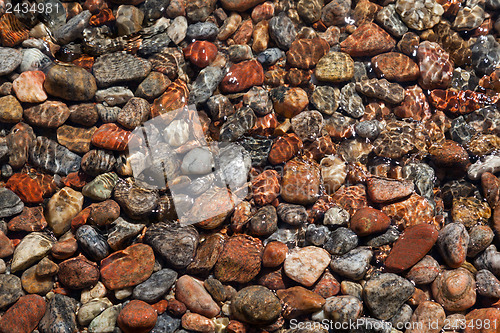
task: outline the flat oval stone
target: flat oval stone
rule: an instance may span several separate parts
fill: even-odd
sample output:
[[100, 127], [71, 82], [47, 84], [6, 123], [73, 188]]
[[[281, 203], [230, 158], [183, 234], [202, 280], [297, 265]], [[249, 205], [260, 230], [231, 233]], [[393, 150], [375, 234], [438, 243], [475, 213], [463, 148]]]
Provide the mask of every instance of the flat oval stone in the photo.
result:
[[438, 232], [433, 225], [423, 223], [408, 227], [399, 238], [394, 245], [390, 253], [385, 262], [385, 266], [388, 271], [399, 272], [406, 270], [418, 262], [427, 254], [438, 239]]
[[159, 301], [168, 291], [172, 286], [177, 278], [178, 274], [173, 270], [166, 268], [152, 274], [147, 280], [134, 287], [132, 297], [146, 302], [153, 303]]
[[121, 125], [128, 129], [134, 129], [140, 125], [144, 122], [149, 118], [150, 110], [150, 106], [148, 102], [144, 99], [137, 97], [133, 97], [128, 101], [118, 114], [117, 122]]
[[304, 204], [310, 204], [315, 202], [319, 196], [320, 176], [320, 170], [316, 163], [310, 162], [299, 159], [295, 159], [286, 163], [284, 169], [284, 173], [282, 181], [282, 191], [281, 195], [284, 200], [289, 203]]
[[263, 0], [222, 0], [221, 3], [224, 9], [231, 11], [245, 11], [265, 1]]
[[404, 82], [409, 81], [414, 81], [418, 79], [420, 73], [418, 65], [410, 58], [402, 53], [392, 52], [381, 54], [372, 58], [371, 61], [373, 67], [378, 76], [388, 79], [390, 81]]
[[88, 128], [75, 127], [67, 125], [63, 125], [57, 129], [57, 139], [59, 143], [67, 148], [71, 151], [77, 153], [85, 153], [89, 151], [91, 146], [91, 140], [93, 135], [97, 129], [96, 127]]
[[101, 261], [100, 270], [101, 276], [101, 280], [106, 287], [111, 290], [118, 290], [134, 286], [148, 279], [152, 275], [155, 258], [152, 248], [145, 244], [138, 243], [130, 246], [124, 250], [115, 252]]
[[118, 52], [116, 53], [112, 53], [100, 56], [95, 62], [92, 68], [96, 80], [99, 87], [107, 87], [119, 83], [129, 81], [140, 81], [147, 77], [147, 76], [151, 70], [151, 63], [144, 59], [125, 53]]
[[100, 126], [94, 133], [91, 140], [92, 144], [97, 147], [110, 150], [123, 151], [125, 150], [132, 135], [130, 131], [125, 130], [121, 128], [117, 125], [113, 123], [107, 123]]
[[4, 122], [11, 123], [16, 123], [22, 120], [23, 114], [23, 110], [21, 105], [17, 98], [11, 95], [7, 95], [9, 96], [0, 97], [0, 120]]
[[76, 238], [80, 246], [86, 255], [90, 258], [95, 261], [99, 261], [103, 259], [109, 255], [110, 249], [107, 242], [105, 237], [100, 234], [96, 229], [88, 225], [84, 225], [79, 227], [75, 235]]
[[354, 62], [350, 55], [346, 53], [332, 51], [327, 54], [320, 59], [316, 67], [315, 72], [316, 77], [321, 81], [334, 82], [341, 82], [350, 80], [354, 75]]
[[94, 176], [108, 172], [110, 172], [114, 167], [116, 163], [116, 159], [112, 152], [106, 150], [98, 149], [93, 149], [86, 153], [82, 158], [81, 163], [81, 167], [84, 172], [89, 175]]
[[145, 189], [140, 187], [135, 183], [131, 183], [127, 181], [119, 180], [114, 189], [114, 193], [113, 197], [127, 215], [133, 219], [140, 219], [148, 216], [155, 209], [158, 204], [159, 197], [157, 192]]
[[45, 76], [44, 87], [48, 94], [68, 100], [73, 101], [85, 101], [93, 98], [97, 89], [95, 78], [86, 70], [80, 67], [74, 66], [55, 65], [49, 69]]
[[30, 333], [34, 330], [45, 313], [46, 307], [45, 299], [38, 295], [24, 295], [16, 303], [7, 310], [0, 321], [0, 332]]
[[390, 179], [386, 179], [374, 177], [372, 177], [367, 180], [367, 193], [371, 200], [376, 203], [388, 203], [402, 199], [412, 194], [414, 190], [414, 186], [413, 182], [409, 181], [399, 181]]
[[123, 307], [119, 314], [116, 322], [120, 328], [124, 333], [147, 333], [151, 331], [155, 325], [157, 320], [157, 314], [152, 306], [142, 301], [136, 300], [132, 300]]
[[62, 262], [59, 265], [58, 279], [62, 284], [71, 289], [82, 289], [94, 286], [99, 279], [99, 270], [96, 264], [88, 260], [82, 256], [69, 259]]
[[76, 172], [80, 169], [81, 157], [58, 143], [43, 136], [36, 137], [36, 139], [32, 148], [29, 152], [29, 160], [35, 165], [49, 172], [57, 174], [66, 175], [72, 172]]
[[70, 114], [70, 110], [65, 103], [57, 101], [47, 101], [43, 103], [29, 108], [24, 110], [24, 116], [27, 122], [32, 125], [37, 126], [53, 128], [56, 128], [62, 125], [68, 118]]
[[175, 298], [187, 305], [188, 309], [195, 313], [203, 315], [210, 318], [216, 316], [220, 311], [220, 307], [215, 302], [206, 290], [201, 282], [187, 275], [184, 275], [177, 280], [176, 287]]
[[27, 162], [30, 150], [35, 137], [32, 127], [26, 124], [21, 122], [13, 126], [11, 130], [7, 136], [7, 146], [9, 149], [9, 163], [12, 167], [16, 168], [20, 168]]
[[21, 63], [22, 59], [22, 53], [15, 49], [6, 47], [0, 47], [0, 65], [1, 69], [0, 72], [0, 76], [3, 76], [9, 74], [15, 70]]
[[32, 103], [39, 103], [44, 101], [47, 99], [47, 95], [43, 87], [43, 85], [45, 78], [45, 74], [40, 71], [31, 71], [29, 72], [23, 72], [13, 81], [12, 86], [15, 93], [17, 97], [21, 102]]
[[90, 182], [85, 185], [82, 189], [82, 194], [85, 196], [97, 201], [103, 201], [109, 199], [115, 186], [119, 179], [119, 177], [116, 173], [112, 172], [101, 174], [96, 177]]
[[89, 127], [94, 125], [99, 119], [99, 114], [98, 114], [96, 105], [93, 103], [83, 103], [81, 104], [77, 104], [70, 106], [70, 113], [69, 120], [77, 124]]
[[214, 269], [214, 274], [217, 279], [224, 283], [229, 282], [247, 283], [257, 276], [260, 270], [263, 250], [262, 243], [259, 239], [243, 234], [233, 236], [226, 241]]
[[342, 255], [332, 257], [330, 265], [331, 270], [339, 275], [344, 276], [350, 279], [355, 280], [359, 280], [363, 278], [366, 274], [369, 268], [369, 264], [373, 256], [373, 252], [369, 248], [363, 247], [358, 247]]
[[439, 236], [437, 240], [437, 245], [441, 255], [448, 266], [452, 268], [458, 268], [466, 261], [467, 250], [470, 238], [464, 225], [460, 223], [451, 223], [444, 226], [439, 232]]
[[352, 216], [351, 221], [350, 227], [357, 235], [362, 236], [366, 236], [375, 233], [380, 233], [385, 231], [390, 226], [391, 222], [390, 218], [385, 214], [379, 210], [369, 207], [365, 207], [357, 210], [355, 214]]

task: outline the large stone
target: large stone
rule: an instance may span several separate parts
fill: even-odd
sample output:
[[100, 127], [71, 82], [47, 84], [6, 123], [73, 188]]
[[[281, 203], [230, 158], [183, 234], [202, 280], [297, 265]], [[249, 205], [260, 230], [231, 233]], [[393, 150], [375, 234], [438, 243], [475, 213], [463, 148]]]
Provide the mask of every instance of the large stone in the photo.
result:
[[93, 72], [99, 87], [107, 87], [118, 83], [130, 81], [140, 81], [147, 77], [151, 70], [151, 64], [149, 61], [129, 54], [117, 52], [104, 55], [99, 57], [94, 64], [93, 68]]
[[284, 271], [289, 278], [307, 287], [312, 286], [320, 277], [330, 262], [330, 255], [326, 250], [313, 246], [309, 246], [304, 248], [297, 248], [289, 253], [284, 263]]
[[75, 101], [85, 101], [93, 98], [97, 89], [95, 78], [86, 70], [80, 67], [72, 66], [54, 65], [56, 66], [51, 67], [47, 73], [45, 78], [44, 87], [48, 94], [68, 100]]
[[35, 295], [27, 295], [21, 297], [15, 304], [6, 311], [0, 320], [0, 332], [5, 333], [15, 332], [18, 333], [32, 333], [45, 313], [46, 306], [45, 301], [41, 296]]
[[84, 198], [82, 194], [74, 190], [69, 187], [65, 187], [51, 197], [45, 211], [45, 217], [48, 223], [49, 227], [53, 230], [56, 235], [61, 235], [70, 228], [72, 220], [82, 209]]
[[55, 294], [48, 304], [45, 314], [39, 323], [38, 328], [41, 333], [68, 333], [76, 332], [77, 328], [76, 317], [76, 313], [78, 302], [74, 299], [70, 297], [59, 294]]
[[21, 242], [16, 248], [13, 257], [11, 265], [11, 271], [14, 272], [18, 271], [23, 270], [31, 266], [47, 255], [51, 249], [53, 244], [53, 239], [46, 235], [38, 232], [33, 232], [23, 238]]
[[194, 312], [210, 318], [216, 316], [220, 311], [220, 307], [215, 302], [206, 290], [201, 282], [187, 275], [185, 275], [177, 279], [175, 297], [186, 305], [188, 309]]
[[281, 305], [279, 299], [268, 289], [262, 286], [255, 285], [244, 288], [233, 298], [231, 305], [231, 312], [236, 319], [250, 324], [259, 325], [269, 324], [275, 321], [278, 317], [281, 311]]

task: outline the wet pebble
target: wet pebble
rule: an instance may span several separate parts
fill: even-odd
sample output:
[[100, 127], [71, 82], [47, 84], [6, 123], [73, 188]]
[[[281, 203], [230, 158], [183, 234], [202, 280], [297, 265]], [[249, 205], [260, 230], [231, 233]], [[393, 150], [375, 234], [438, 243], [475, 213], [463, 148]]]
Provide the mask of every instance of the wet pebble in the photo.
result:
[[343, 255], [354, 249], [358, 244], [358, 237], [354, 232], [347, 228], [344, 227], [340, 227], [333, 231], [329, 234], [324, 247], [330, 254], [335, 255]]
[[354, 280], [358, 280], [362, 279], [365, 275], [369, 268], [369, 263], [374, 255], [371, 250], [365, 247], [358, 247], [342, 255], [333, 257], [330, 266], [331, 270], [336, 273], [340, 275], [348, 278]]

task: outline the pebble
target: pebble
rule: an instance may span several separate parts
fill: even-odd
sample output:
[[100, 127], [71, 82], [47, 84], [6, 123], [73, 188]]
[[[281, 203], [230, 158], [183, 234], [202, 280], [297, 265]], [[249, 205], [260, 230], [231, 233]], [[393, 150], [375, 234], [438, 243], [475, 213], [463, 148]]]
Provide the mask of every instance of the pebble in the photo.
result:
[[355, 118], [359, 118], [363, 116], [365, 112], [365, 108], [363, 104], [362, 98], [358, 95], [356, 91], [356, 87], [355, 83], [349, 83], [344, 86], [341, 90], [340, 99], [340, 105], [345, 112], [351, 117]]
[[148, 304], [142, 301], [138, 300], [133, 300], [126, 304], [120, 312], [116, 321], [118, 326], [125, 333], [146, 333], [151, 331], [154, 327], [156, 323], [157, 319], [157, 314], [153, 308]]
[[115, 331], [116, 321], [120, 312], [122, 308], [121, 304], [118, 305], [112, 306], [108, 308], [103, 311], [96, 317], [92, 320], [88, 327], [89, 333], [111, 333]]
[[288, 247], [283, 243], [278, 241], [274, 241], [268, 243], [265, 247], [263, 253], [262, 259], [262, 263], [264, 267], [277, 267], [281, 265], [287, 257], [288, 251]]
[[77, 316], [78, 323], [83, 326], [87, 326], [98, 316], [106, 309], [112, 307], [112, 303], [106, 298], [96, 298], [82, 305], [79, 310]]
[[342, 208], [338, 206], [335, 206], [330, 208], [325, 212], [324, 217], [323, 224], [329, 226], [347, 226], [348, 223], [350, 219], [350, 215], [347, 211]]
[[47, 99], [47, 95], [44, 90], [43, 85], [45, 78], [45, 74], [40, 71], [33, 71], [29, 72], [24, 72], [19, 75], [13, 82], [13, 86], [12, 87], [17, 97], [21, 102], [32, 103], [37, 103], [45, 101]]
[[285, 56], [284, 52], [278, 48], [269, 48], [259, 53], [256, 58], [259, 63], [265, 66], [271, 66], [276, 64], [279, 60]]
[[86, 255], [93, 260], [98, 261], [102, 260], [109, 255], [110, 249], [106, 241], [105, 237], [100, 234], [96, 229], [88, 225], [84, 225], [79, 227], [75, 235], [76, 238], [80, 246]]
[[187, 46], [183, 51], [185, 57], [190, 60], [190, 62], [199, 67], [204, 68], [210, 65], [215, 59], [217, 55], [217, 47], [213, 43], [206, 41], [197, 41]]
[[357, 247], [346, 253], [342, 255], [338, 256], [334, 256], [331, 261], [330, 267], [332, 271], [340, 275], [348, 278], [354, 280], [359, 280], [363, 278], [367, 272], [369, 268], [369, 263], [374, 255], [371, 250], [365, 247]]
[[347, 323], [357, 321], [361, 317], [363, 308], [362, 302], [356, 297], [347, 295], [342, 296], [336, 296], [328, 298], [323, 308], [326, 316], [335, 322], [343, 323]]
[[0, 71], [0, 76], [8, 75], [16, 69], [21, 63], [23, 58], [22, 53], [15, 49], [6, 47], [0, 47], [0, 63], [2, 68]]
[[323, 158], [320, 162], [320, 166], [321, 174], [326, 191], [331, 194], [335, 193], [338, 189], [342, 185], [346, 178], [347, 172], [347, 167], [345, 162], [338, 156], [334, 155], [330, 155]]
[[56, 128], [62, 125], [68, 119], [70, 115], [70, 111], [66, 104], [62, 102], [56, 101], [47, 101], [43, 103], [29, 108], [24, 111], [24, 117], [28, 123], [34, 126], [39, 126], [43, 127]]
[[436, 242], [438, 238], [438, 232], [434, 226], [425, 223], [421, 223], [406, 228], [400, 237], [398, 238], [385, 262], [385, 266], [388, 271], [397, 272], [401, 272], [411, 267], [421, 260], [430, 250]]
[[161, 297], [166, 294], [177, 278], [177, 273], [170, 269], [166, 268], [154, 273], [145, 281], [134, 287], [133, 293], [132, 295], [134, 299], [138, 299], [150, 303], [154, 303], [160, 300]]
[[127, 101], [127, 102], [118, 114], [117, 121], [119, 124], [128, 129], [134, 129], [146, 121], [149, 117], [150, 109], [150, 105], [145, 99], [134, 97]]
[[479, 36], [475, 42], [471, 47], [471, 62], [474, 68], [478, 74], [483, 75], [489, 75], [495, 68], [500, 62], [500, 46], [491, 35], [486, 36]]
[[159, 72], [151, 72], [139, 85], [136, 90], [134, 95], [142, 98], [149, 99], [153, 99], [159, 97], [167, 88], [171, 82], [166, 75]]
[[466, 261], [467, 249], [469, 242], [469, 236], [464, 225], [460, 223], [449, 223], [440, 230], [437, 245], [439, 250], [447, 265], [452, 268], [458, 268]]
[[286, 51], [290, 48], [297, 34], [295, 27], [291, 19], [283, 13], [270, 19], [269, 24], [269, 33], [271, 38], [276, 44], [279, 48]]
[[116, 14], [116, 26], [119, 36], [129, 35], [141, 30], [141, 25], [144, 18], [144, 12], [134, 6], [126, 5], [122, 5], [118, 7]]
[[[21, 280], [17, 276], [9, 274], [0, 274], [0, 308], [5, 309], [12, 304], [18, 301], [24, 294], [21, 285]], [[3, 321], [4, 320], [0, 321], [0, 326]]]
[[436, 0], [418, 0], [416, 3], [405, 0], [398, 0], [396, 3], [396, 10], [408, 27], [417, 30], [423, 30], [431, 28], [438, 23], [444, 11], [442, 6]]
[[53, 287], [54, 283], [53, 278], [49, 276], [43, 277], [36, 275], [36, 266], [33, 266], [26, 270], [25, 270], [21, 276], [21, 281], [23, 290], [30, 294], [34, 294], [45, 295], [50, 292]]
[[310, 102], [314, 105], [314, 107], [324, 114], [329, 115], [333, 114], [337, 110], [339, 105], [340, 95], [340, 89], [328, 86], [317, 86], [314, 90], [310, 98]]
[[[429, 332], [439, 333], [445, 325], [445, 321], [446, 315], [444, 310], [442, 306], [434, 302], [430, 301], [426, 301], [419, 304], [415, 310], [411, 318], [411, 323], [416, 323], [415, 326], [409, 329], [408, 332], [414, 333], [421, 332]], [[425, 326], [425, 329], [420, 328]]]
[[278, 217], [277, 219], [276, 209], [272, 205], [268, 205], [259, 209], [250, 219], [248, 223], [248, 231], [250, 235], [255, 236], [268, 236], [275, 232], [278, 228], [277, 223]]
[[407, 197], [413, 193], [414, 189], [414, 184], [410, 181], [398, 181], [394, 180], [372, 177], [367, 180], [367, 193], [371, 200], [376, 203], [387, 203], [396, 201]]
[[162, 256], [166, 261], [168, 265], [174, 268], [184, 268], [190, 264], [195, 254], [199, 240], [199, 236], [197, 230], [192, 226], [170, 225], [166, 223], [157, 223], [147, 229], [144, 237], [144, 241], [152, 246], [154, 250]]
[[389, 51], [394, 48], [396, 42], [390, 35], [377, 25], [374, 23], [367, 22], [362, 24], [350, 35], [342, 42], [340, 44], [342, 52], [345, 52], [351, 56], [357, 57], [360, 56], [372, 56]]
[[404, 24], [399, 16], [396, 11], [396, 6], [393, 4], [389, 4], [378, 11], [375, 18], [376, 22], [380, 24], [384, 28], [391, 34], [396, 37], [401, 37], [408, 31], [408, 27]]
[[[119, 216], [113, 223], [107, 238], [107, 242], [112, 250], [120, 250], [125, 248], [128, 243], [144, 229], [145, 225], [143, 224], [129, 223]], [[88, 219], [91, 220], [92, 216]]]
[[36, 266], [36, 275], [42, 277], [53, 276], [57, 274], [59, 270], [59, 266], [47, 257], [44, 257]]
[[287, 319], [295, 318], [302, 315], [307, 314], [321, 310], [321, 309], [325, 303], [325, 299], [319, 295], [309, 290], [299, 286], [298, 286], [287, 289], [282, 289], [277, 291], [277, 295], [280, 300], [285, 303], [286, 311], [285, 309], [284, 317]]
[[79, 38], [83, 37], [83, 30], [89, 26], [89, 20], [92, 15], [90, 11], [85, 10], [68, 20], [63, 26], [54, 31], [54, 36], [57, 41], [62, 45], [67, 44]]
[[404, 90], [399, 84], [395, 83], [391, 83], [385, 79], [372, 79], [370, 80], [364, 80], [357, 82], [355, 86], [357, 91], [369, 97], [377, 98], [389, 103], [394, 104], [398, 104], [402, 102], [404, 98]]
[[201, 70], [198, 76], [193, 84], [191, 92], [189, 98], [189, 102], [196, 104], [205, 103], [212, 95], [223, 78], [224, 74], [220, 68], [213, 66], [209, 66]]
[[197, 22], [199, 23], [192, 24], [187, 27], [186, 35], [188, 39], [193, 40], [214, 40], [219, 33], [219, 29], [214, 23], [210, 22]]
[[390, 227], [391, 221], [389, 217], [379, 210], [369, 207], [365, 207], [357, 210], [355, 214], [352, 217], [350, 223], [350, 228], [359, 236], [366, 236], [377, 233], [381, 233], [385, 231]]
[[235, 93], [243, 91], [248, 89], [254, 86], [262, 85], [264, 78], [264, 73], [262, 67], [258, 61], [254, 60], [250, 60], [234, 64], [229, 68], [229, 72], [224, 76], [220, 85], [221, 90], [226, 93]]
[[467, 250], [467, 257], [474, 257], [484, 250], [492, 243], [494, 236], [493, 230], [488, 226], [477, 225], [479, 226], [475, 226], [469, 230], [469, 242]]
[[44, 89], [50, 95], [72, 101], [85, 101], [93, 98], [97, 90], [96, 82], [94, 76], [84, 69], [76, 66], [53, 65], [45, 74]]
[[363, 291], [363, 300], [373, 315], [377, 318], [383, 320], [387, 320], [394, 316], [405, 302], [411, 297], [415, 289], [412, 283], [405, 279], [397, 275], [390, 273], [384, 273], [375, 276], [368, 280], [365, 285]]
[[99, 278], [99, 270], [96, 264], [86, 259], [84, 256], [68, 259], [59, 264], [58, 280], [65, 286], [71, 289], [82, 289], [95, 286]]
[[282, 87], [271, 89], [269, 94], [274, 106], [276, 113], [287, 118], [291, 118], [297, 115], [303, 111], [309, 102], [306, 92], [302, 89], [298, 87], [292, 88]]
[[292, 43], [290, 48], [287, 53], [287, 63], [294, 67], [305, 69], [313, 68], [325, 54], [327, 54], [330, 48], [328, 44], [324, 39], [320, 38], [314, 38], [312, 39], [297, 39]]
[[47, 223], [44, 216], [42, 207], [24, 207], [20, 215], [18, 215], [11, 219], [8, 223], [8, 230], [13, 231], [25, 231], [29, 232], [36, 231], [40, 231], [44, 229], [47, 225]]
[[483, 269], [478, 271], [476, 275], [477, 293], [482, 296], [493, 298], [500, 298], [500, 282], [489, 270]]
[[215, 323], [211, 320], [205, 317], [195, 313], [185, 313], [182, 318], [182, 326], [184, 329], [196, 332], [215, 332]]
[[420, 74], [418, 65], [410, 58], [404, 54], [393, 52], [388, 52], [374, 57], [371, 59], [371, 63], [375, 71], [379, 77], [384, 78], [390, 81], [404, 82], [417, 80]]
[[195, 313], [211, 318], [216, 316], [220, 311], [220, 307], [215, 302], [203, 286], [203, 283], [187, 275], [184, 275], [177, 280], [176, 287], [175, 298], [186, 305], [188, 309]]
[[486, 269], [492, 272], [495, 276], [499, 276], [500, 270], [500, 253], [494, 245], [489, 245], [483, 253], [476, 257], [474, 264], [478, 269]]
[[451, 82], [453, 73], [453, 64], [449, 59], [449, 55], [439, 44], [434, 42], [425, 41], [420, 43], [416, 53], [421, 75], [419, 81], [421, 87], [425, 89], [447, 88]]
[[23, 211], [24, 205], [20, 198], [11, 190], [4, 187], [0, 188], [0, 189], [0, 196], [1, 200], [0, 207], [0, 217], [7, 217], [18, 214]]
[[333, 255], [343, 255], [347, 253], [357, 247], [358, 243], [358, 238], [356, 234], [351, 230], [347, 228], [343, 227], [339, 227], [330, 233], [323, 248]]
[[490, 333], [494, 333], [495, 328], [493, 326], [489, 329], [484, 328], [484, 329], [473, 327], [473, 322], [486, 322], [487, 320], [494, 321], [500, 314], [500, 310], [495, 308], [484, 308], [480, 309], [475, 309], [468, 313], [465, 317], [467, 327], [465, 328], [464, 333], [477, 333], [481, 332]]
[[320, 170], [318, 166], [312, 162], [304, 161], [299, 159], [295, 159], [285, 163], [282, 185], [281, 197], [288, 203], [303, 204], [310, 204], [315, 202], [319, 196], [320, 176]]
[[[322, 57], [318, 62], [315, 71], [315, 75], [317, 79], [321, 81], [334, 82], [340, 82], [347, 81], [353, 78], [354, 74], [354, 62], [350, 55], [346, 53], [332, 51]], [[325, 87], [320, 87], [316, 88], [329, 89]], [[338, 101], [338, 98], [334, 99]]]
[[221, 234], [215, 233], [205, 239], [198, 247], [194, 258], [192, 263], [188, 266], [187, 270], [189, 274], [193, 274], [202, 275], [207, 273], [214, 267], [221, 252], [224, 244], [224, 239]]
[[86, 197], [90, 198], [97, 201], [102, 201], [106, 200], [110, 198], [113, 190], [119, 178], [117, 174], [113, 172], [105, 173], [99, 175], [90, 182], [85, 185], [82, 190], [82, 194]]
[[277, 208], [277, 212], [280, 220], [290, 225], [295, 226], [301, 225], [305, 223], [308, 217], [308, 213], [304, 207], [300, 205], [289, 204], [285, 203], [280, 203]]
[[166, 312], [163, 313], [158, 315], [157, 321], [155, 326], [151, 332], [152, 333], [161, 333], [165, 332], [169, 333], [174, 332], [181, 326], [181, 319], [173, 318]]
[[44, 315], [38, 325], [38, 329], [41, 333], [64, 332], [73, 332], [77, 330], [76, 316], [75, 314], [77, 307], [77, 301], [67, 296], [59, 294], [55, 294], [50, 300]]
[[147, 77], [151, 70], [151, 64], [149, 61], [127, 54], [117, 52], [119, 53], [111, 53], [98, 57], [92, 68], [98, 87], [107, 87], [119, 83], [129, 81], [141, 81]]
[[16, 303], [5, 312], [0, 321], [0, 331], [5, 332], [32, 333], [45, 313], [46, 307], [44, 299], [40, 296], [36, 295], [24, 295]]
[[0, 116], [0, 121], [7, 123], [16, 123], [22, 120], [23, 116], [23, 109], [20, 103], [17, 98], [11, 95], [7, 95], [9, 96], [0, 97], [0, 109], [1, 107]]
[[56, 235], [61, 235], [69, 229], [71, 224], [71, 221], [82, 209], [84, 199], [82, 194], [68, 187], [65, 187], [51, 197], [45, 211], [45, 217], [50, 227]]
[[231, 313], [236, 319], [249, 324], [260, 325], [270, 324], [276, 320], [280, 314], [281, 310], [281, 305], [279, 299], [268, 289], [262, 286], [255, 285], [241, 289], [232, 300], [231, 305]]
[[[133, 93], [130, 89], [123, 87], [115, 87], [117, 86], [104, 89], [98, 90], [95, 95], [96, 101], [103, 102], [108, 106], [122, 105], [128, 102], [133, 97]], [[109, 119], [115, 121], [117, 120], [119, 112], [118, 109], [116, 116]], [[107, 108], [108, 112], [115, 109]], [[103, 118], [105, 119], [111, 116], [108, 116]], [[112, 122], [108, 121], [106, 122]]]
[[121, 251], [115, 252], [101, 261], [100, 270], [101, 280], [108, 290], [119, 290], [125, 288], [134, 286], [148, 279], [151, 275], [153, 271], [154, 261], [154, 254], [152, 249], [148, 245], [142, 244], [134, 244]]
[[463, 268], [459, 268], [454, 270], [446, 270], [441, 272], [432, 284], [432, 293], [436, 301], [443, 306], [446, 311], [457, 312], [466, 310], [475, 304], [476, 300], [476, 283], [473, 275], [467, 270]]

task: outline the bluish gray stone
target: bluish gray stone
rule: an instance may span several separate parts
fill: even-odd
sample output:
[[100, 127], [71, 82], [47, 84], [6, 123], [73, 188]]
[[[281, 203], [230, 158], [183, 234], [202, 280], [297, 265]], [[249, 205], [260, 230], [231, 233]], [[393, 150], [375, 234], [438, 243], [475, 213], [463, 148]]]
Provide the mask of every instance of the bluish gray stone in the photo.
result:
[[105, 237], [100, 234], [95, 228], [89, 225], [84, 225], [79, 227], [75, 235], [78, 242], [80, 246], [85, 253], [88, 257], [95, 261], [99, 261], [103, 259], [109, 255], [110, 251], [109, 245], [106, 241]]
[[154, 303], [158, 301], [165, 295], [175, 282], [178, 275], [175, 271], [171, 269], [166, 268], [152, 274], [147, 280], [141, 283], [134, 288], [132, 296], [134, 299], [138, 299], [150, 303]]
[[195, 40], [214, 40], [219, 33], [219, 29], [214, 23], [210, 22], [197, 22], [199, 23], [192, 24], [188, 26], [186, 35], [188, 39]]

